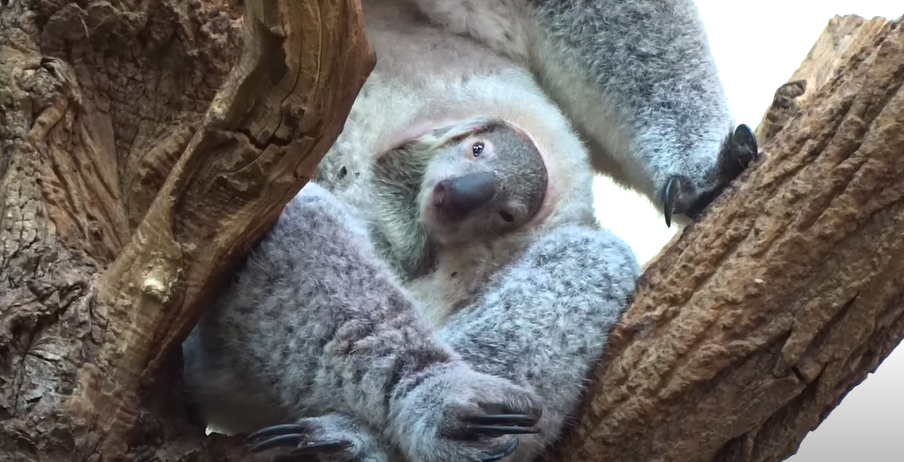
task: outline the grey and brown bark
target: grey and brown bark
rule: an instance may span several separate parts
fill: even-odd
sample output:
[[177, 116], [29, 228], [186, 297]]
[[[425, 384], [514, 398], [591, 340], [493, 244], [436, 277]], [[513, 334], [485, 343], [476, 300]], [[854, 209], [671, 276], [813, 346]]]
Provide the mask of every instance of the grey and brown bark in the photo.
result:
[[792, 81], [806, 81], [808, 90], [784, 118], [776, 117], [774, 104], [758, 132], [765, 156], [716, 201], [700, 224], [690, 227], [647, 268], [623, 324], [615, 330], [609, 353], [594, 376], [577, 425], [561, 442], [551, 460], [558, 462], [597, 461], [766, 462], [783, 460], [793, 454], [806, 434], [818, 425], [852, 388], [865, 379], [904, 338], [904, 121], [904, 29], [899, 21], [834, 18]]
[[168, 361], [201, 312], [201, 302], [219, 278], [274, 221], [282, 207], [303, 186], [340, 132], [355, 96], [376, 61], [363, 33], [359, 0], [327, 0], [301, 3], [289, 0], [203, 1], [4, 2], [0, 10], [0, 280], [0, 461], [132, 460], [130, 454], [156, 455], [162, 460], [234, 460], [243, 453], [186, 425], [173, 364]]

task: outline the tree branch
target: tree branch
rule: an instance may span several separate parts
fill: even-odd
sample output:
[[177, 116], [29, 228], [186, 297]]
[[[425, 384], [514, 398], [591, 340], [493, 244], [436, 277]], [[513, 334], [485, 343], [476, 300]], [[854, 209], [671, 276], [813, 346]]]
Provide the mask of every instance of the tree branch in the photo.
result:
[[[158, 375], [162, 361], [168, 358], [200, 316], [204, 298], [217, 281], [275, 221], [283, 207], [309, 179], [320, 160], [339, 135], [355, 97], [375, 63], [374, 54], [364, 36], [361, 7], [358, 0], [326, 0], [318, 2], [255, 0], [246, 2], [244, 51], [226, 83], [213, 99], [203, 121], [176, 162], [133, 235], [97, 283], [97, 301], [92, 313], [104, 325], [93, 340], [100, 344], [90, 361], [77, 370], [74, 390], [67, 403], [74, 421], [90, 422], [99, 441], [89, 443], [105, 456], [113, 458], [127, 451], [127, 434], [136, 427], [139, 391]], [[95, 16], [122, 19], [108, 4], [92, 3], [85, 11], [78, 7], [54, 16], [61, 24], [76, 18], [83, 22]], [[37, 140], [46, 137], [46, 122]], [[59, 23], [53, 33], [63, 33]]]
[[135, 425], [139, 379], [154, 379], [164, 358], [183, 340], [202, 312], [202, 301], [218, 280], [275, 221], [283, 207], [304, 185], [339, 134], [353, 102], [376, 60], [363, 34], [362, 13], [358, 0], [307, 2], [258, 0], [246, 2], [244, 53], [224, 86], [213, 100], [203, 122], [173, 168], [131, 240], [100, 279], [98, 308], [107, 322], [103, 344], [93, 364], [80, 370], [78, 383], [83, 385], [72, 397], [76, 417], [94, 420], [104, 432], [104, 453], [110, 455], [124, 452], [122, 436]]
[[[578, 424], [559, 445], [553, 459], [559, 462], [588, 461], [779, 461], [793, 454], [806, 433], [817, 426], [851, 389], [863, 380], [904, 338], [904, 200], [904, 90], [904, 31], [899, 22], [850, 20], [843, 28], [835, 19], [793, 79], [808, 81], [808, 99], [780, 126], [759, 131], [766, 139], [763, 157], [715, 202], [702, 221], [691, 227], [645, 271], [634, 300], [621, 325], [614, 332], [605, 364], [596, 371]], [[833, 51], [824, 52], [840, 32], [845, 37]]]

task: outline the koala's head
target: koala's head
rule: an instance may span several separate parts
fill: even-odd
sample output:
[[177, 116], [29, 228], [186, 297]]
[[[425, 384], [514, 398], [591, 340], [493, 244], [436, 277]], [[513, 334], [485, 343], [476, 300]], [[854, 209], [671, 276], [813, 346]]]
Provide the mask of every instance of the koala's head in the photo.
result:
[[388, 246], [393, 259], [410, 274], [418, 274], [431, 264], [435, 249], [431, 242], [447, 245], [494, 238], [523, 227], [540, 211], [547, 192], [548, 173], [542, 156], [530, 137], [515, 127], [501, 120], [480, 118], [462, 121], [437, 128], [383, 154], [376, 162], [374, 172], [376, 182], [377, 230]]
[[520, 228], [530, 221], [541, 208], [547, 191], [548, 173], [540, 152], [527, 134], [506, 122], [496, 119], [483, 119], [464, 122], [435, 130], [422, 141], [431, 153], [421, 184], [418, 199], [420, 218], [434, 237], [442, 243], [454, 243], [483, 238], [492, 238]]

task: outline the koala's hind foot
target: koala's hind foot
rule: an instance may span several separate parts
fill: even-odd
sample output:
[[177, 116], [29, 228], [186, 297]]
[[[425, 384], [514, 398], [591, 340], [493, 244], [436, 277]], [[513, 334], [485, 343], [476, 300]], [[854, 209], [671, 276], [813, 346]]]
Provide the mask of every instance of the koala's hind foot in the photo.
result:
[[530, 392], [505, 379], [476, 372], [466, 366], [456, 365], [431, 371], [398, 402], [398, 409], [394, 416], [394, 428], [402, 448], [411, 460], [426, 462], [463, 462], [467, 461], [494, 462], [512, 454], [520, 441], [512, 435], [526, 435], [540, 432], [537, 425], [542, 413], [536, 397]]
[[273, 458], [273, 462], [388, 462], [389, 458], [381, 449], [376, 439], [365, 429], [354, 423], [350, 418], [337, 414], [329, 414], [321, 417], [304, 418], [293, 424], [276, 425], [264, 428], [250, 435], [245, 439], [251, 451], [257, 453], [276, 449]]
[[728, 136], [722, 146], [714, 172], [714, 177], [708, 183], [708, 187], [700, 188], [696, 187], [691, 179], [681, 176], [674, 176], [669, 179], [661, 192], [666, 224], [670, 227], [672, 214], [682, 214], [695, 221], [711, 202], [716, 199], [727, 186], [745, 170], [752, 160], [758, 156], [757, 142], [753, 131], [745, 124], [739, 124], [733, 133]]

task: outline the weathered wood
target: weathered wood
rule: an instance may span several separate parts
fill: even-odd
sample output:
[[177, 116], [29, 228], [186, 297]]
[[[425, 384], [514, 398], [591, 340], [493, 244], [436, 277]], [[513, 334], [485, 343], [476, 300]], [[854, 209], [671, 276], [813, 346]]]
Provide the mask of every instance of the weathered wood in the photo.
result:
[[832, 78], [839, 72], [844, 72], [844, 67], [850, 63], [853, 55], [862, 51], [863, 47], [872, 47], [878, 36], [886, 33], [891, 25], [887, 19], [877, 17], [869, 20], [855, 15], [833, 17], [800, 66], [792, 75], [788, 82], [777, 89], [772, 103], [765, 113], [756, 131], [756, 136], [760, 145], [767, 143], [808, 100]]
[[836, 17], [793, 79], [808, 81], [807, 101], [768, 136], [763, 157], [714, 204], [701, 222], [691, 227], [645, 271], [633, 304], [613, 336], [609, 354], [595, 375], [578, 424], [558, 446], [553, 458], [556, 462], [630, 461], [718, 461], [745, 462], [782, 460], [794, 453], [805, 435], [819, 424], [850, 390], [864, 379], [904, 338], [904, 169], [904, 89], [904, 29], [899, 22]]
[[167, 460], [229, 458], [214, 440], [179, 434], [184, 428], [173, 422], [184, 415], [157, 415], [161, 412], [183, 412], [160, 392], [176, 382], [155, 385], [152, 380], [172, 370], [161, 367], [200, 315], [203, 299], [219, 278], [274, 221], [282, 207], [303, 186], [340, 132], [355, 97], [376, 60], [364, 36], [360, 0], [301, 2], [289, 0], [245, 0], [244, 23], [241, 5], [225, 0], [198, 2], [163, 0], [156, 2], [13, 2], [0, 8], [0, 223], [0, 419], [0, 459], [18, 461], [118, 460], [136, 445]]

